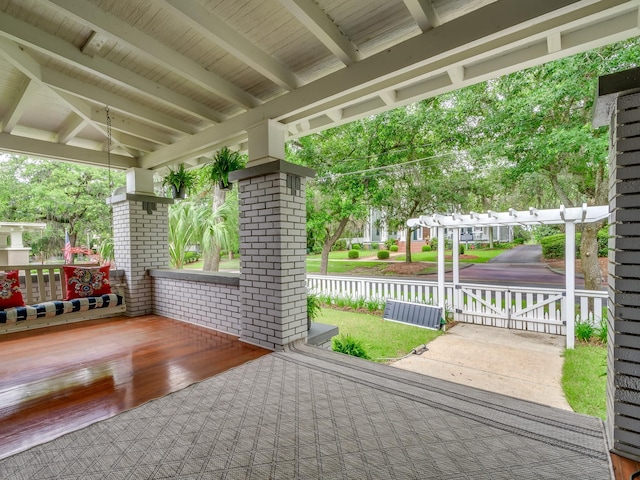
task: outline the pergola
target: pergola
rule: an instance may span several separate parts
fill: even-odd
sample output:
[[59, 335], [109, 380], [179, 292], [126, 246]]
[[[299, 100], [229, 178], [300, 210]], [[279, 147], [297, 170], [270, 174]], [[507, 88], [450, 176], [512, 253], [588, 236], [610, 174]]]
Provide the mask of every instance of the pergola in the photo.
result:
[[459, 229], [468, 227], [520, 226], [539, 225], [564, 224], [566, 235], [565, 248], [566, 270], [565, 300], [563, 316], [566, 320], [566, 342], [567, 348], [574, 348], [575, 313], [575, 250], [576, 224], [583, 223], [592, 223], [608, 218], [609, 214], [609, 206], [588, 206], [584, 203], [581, 207], [567, 208], [561, 206], [557, 209], [537, 209], [532, 207], [527, 211], [518, 211], [511, 209], [505, 212], [488, 211], [485, 215], [472, 212], [467, 215], [454, 214], [446, 215], [436, 214], [422, 216], [418, 218], [410, 219], [407, 223], [410, 228], [419, 226], [436, 228], [438, 243], [438, 304], [444, 311], [445, 305], [445, 248], [441, 247], [445, 245], [445, 229], [453, 229], [453, 281], [454, 287], [460, 284], [459, 275]]

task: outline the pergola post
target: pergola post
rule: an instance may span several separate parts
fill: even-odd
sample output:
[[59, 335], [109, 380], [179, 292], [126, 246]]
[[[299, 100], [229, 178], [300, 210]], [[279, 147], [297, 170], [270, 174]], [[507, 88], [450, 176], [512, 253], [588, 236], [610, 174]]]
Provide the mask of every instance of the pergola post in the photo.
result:
[[461, 305], [460, 298], [460, 291], [458, 288], [460, 281], [459, 260], [460, 242], [460, 228], [453, 228], [452, 259], [452, 274], [453, 288], [451, 304], [451, 308], [454, 315], [457, 308]]
[[444, 316], [445, 314], [445, 302], [446, 304], [445, 295], [445, 228], [440, 226], [437, 229], [437, 247], [438, 269], [438, 305], [442, 310]]
[[566, 323], [566, 348], [573, 349], [575, 341], [575, 257], [576, 251], [575, 247], [576, 231], [575, 223], [571, 221], [567, 221], [565, 225], [565, 272], [566, 282], [565, 291], [566, 293], [564, 305], [564, 316]]

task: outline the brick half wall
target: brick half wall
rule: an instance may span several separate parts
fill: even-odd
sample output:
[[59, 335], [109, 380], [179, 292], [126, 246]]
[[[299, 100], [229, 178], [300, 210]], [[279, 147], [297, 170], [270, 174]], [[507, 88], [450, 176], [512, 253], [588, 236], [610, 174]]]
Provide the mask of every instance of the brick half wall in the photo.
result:
[[239, 279], [237, 275], [173, 270], [154, 269], [149, 271], [152, 282], [152, 299], [153, 313], [202, 326], [240, 337], [242, 326], [240, 308], [240, 300]]

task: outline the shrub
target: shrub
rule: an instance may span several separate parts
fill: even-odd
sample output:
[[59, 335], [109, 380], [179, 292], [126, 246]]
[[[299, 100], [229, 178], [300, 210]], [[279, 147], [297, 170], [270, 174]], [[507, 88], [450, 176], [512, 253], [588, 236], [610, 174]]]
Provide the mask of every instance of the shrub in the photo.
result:
[[438, 242], [437, 238], [435, 237], [430, 240], [430, 245], [432, 250], [437, 250]]
[[595, 334], [595, 330], [593, 326], [588, 322], [577, 321], [575, 325], [575, 335], [578, 339], [583, 341], [587, 341]]
[[398, 240], [394, 239], [390, 238], [385, 241], [385, 245], [388, 250], [391, 246], [396, 245], [397, 241]]
[[465, 247], [464, 244], [459, 244], [459, 253], [460, 255], [464, 255], [465, 251]]
[[377, 258], [382, 260], [383, 259], [388, 259], [390, 255], [390, 254], [388, 250], [379, 250], [377, 253]]
[[371, 243], [371, 249], [376, 250], [380, 249], [379, 248], [379, 243]]
[[432, 250], [432, 247], [429, 245], [423, 245], [422, 248], [422, 252], [428, 252]]
[[598, 231], [597, 235], [598, 251], [598, 257], [607, 257], [609, 250], [608, 244], [609, 238], [608, 227], [604, 227]]
[[342, 251], [346, 250], [347, 246], [347, 243], [345, 239], [338, 239], [334, 244], [332, 248], [333, 251]]
[[542, 252], [544, 258], [564, 258], [565, 254], [565, 234], [558, 234], [546, 237], [541, 240]]
[[600, 341], [605, 344], [607, 343], [608, 337], [608, 323], [606, 318], [602, 318], [600, 322], [600, 327], [597, 329], [595, 334]]
[[362, 341], [355, 338], [350, 335], [345, 335], [343, 334], [338, 337], [334, 337], [332, 341], [333, 345], [333, 351], [350, 355], [369, 360], [370, 356], [367, 353]]
[[399, 248], [397, 247], [399, 246], [394, 244], [389, 247], [389, 251], [394, 252], [398, 252]]
[[351, 248], [353, 250], [362, 250], [363, 248], [361, 244], [355, 243], [354, 243]]
[[196, 252], [192, 251], [186, 251], [184, 257], [184, 263], [193, 263], [198, 261], [200, 257], [200, 254]]
[[359, 250], [355, 249], [353, 249], [348, 252], [348, 258], [351, 259], [358, 259], [359, 257]]
[[307, 308], [308, 330], [311, 326], [311, 322], [320, 314], [321, 308], [321, 303], [320, 299], [318, 295], [308, 291], [307, 296]]
[[514, 238], [513, 242], [515, 246], [516, 245], [523, 245], [525, 243], [525, 239], [523, 238]]

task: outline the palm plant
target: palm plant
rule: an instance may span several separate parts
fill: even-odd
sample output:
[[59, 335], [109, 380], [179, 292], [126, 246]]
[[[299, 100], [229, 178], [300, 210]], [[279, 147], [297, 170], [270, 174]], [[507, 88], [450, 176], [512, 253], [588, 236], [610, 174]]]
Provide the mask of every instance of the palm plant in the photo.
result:
[[233, 171], [238, 170], [244, 167], [244, 162], [243, 157], [239, 152], [230, 150], [228, 147], [224, 147], [213, 156], [213, 161], [207, 164], [204, 168], [206, 169], [208, 178], [211, 183], [218, 183], [220, 189], [226, 190], [231, 188], [228, 178], [229, 173]]
[[196, 243], [196, 231], [198, 224], [198, 213], [192, 202], [183, 202], [172, 205], [169, 209], [168, 219], [169, 227], [169, 242], [170, 264], [172, 268], [182, 269], [185, 262], [185, 256], [188, 248]]

